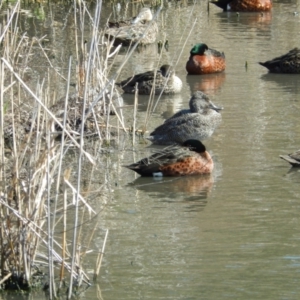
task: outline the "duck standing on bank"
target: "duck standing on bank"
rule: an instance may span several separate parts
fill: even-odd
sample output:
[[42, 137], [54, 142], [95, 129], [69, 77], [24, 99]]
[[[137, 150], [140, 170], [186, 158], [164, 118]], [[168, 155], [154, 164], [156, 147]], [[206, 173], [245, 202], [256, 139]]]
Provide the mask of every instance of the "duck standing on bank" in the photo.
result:
[[150, 8], [145, 7], [140, 10], [138, 15], [131, 20], [115, 22], [108, 22], [108, 28], [105, 32], [105, 36], [109, 39], [114, 41], [115, 46], [121, 44], [125, 46], [138, 42], [142, 44], [150, 44], [155, 42], [158, 32], [158, 27], [156, 22], [153, 18]]
[[210, 155], [206, 150], [205, 146], [199, 140], [186, 140], [181, 146], [177, 145], [169, 146], [147, 158], [141, 160], [125, 167], [134, 171], [143, 176], [180, 176], [191, 175], [210, 174], [212, 171], [214, 166], [213, 161]]
[[203, 140], [210, 137], [221, 122], [222, 117], [219, 111], [224, 108], [219, 107], [212, 103], [207, 95], [200, 91], [194, 93], [189, 102], [190, 109], [181, 110], [168, 119], [161, 125], [156, 128], [147, 138], [154, 144], [164, 145], [181, 144], [185, 141], [190, 139]]
[[296, 74], [300, 74], [300, 50], [299, 48], [295, 48], [291, 50], [288, 53], [265, 62], [259, 62], [259, 64], [265, 67], [269, 70], [270, 73], [283, 73]]
[[180, 92], [182, 88], [182, 82], [180, 78], [176, 76], [175, 71], [173, 67], [169, 65], [162, 65], [159, 70], [155, 71], [150, 71], [138, 74], [128, 78], [116, 84], [123, 89], [124, 93], [128, 93], [131, 94], [135, 93], [135, 87], [137, 83], [138, 93], [143, 94], [150, 95], [151, 91], [154, 90], [155, 95], [159, 95], [162, 91], [163, 94], [175, 94]]
[[186, 64], [186, 69], [189, 75], [200, 75], [205, 74], [218, 73], [224, 71], [226, 66], [225, 57], [224, 53], [210, 48], [204, 43], [197, 43], [191, 50], [189, 59]]

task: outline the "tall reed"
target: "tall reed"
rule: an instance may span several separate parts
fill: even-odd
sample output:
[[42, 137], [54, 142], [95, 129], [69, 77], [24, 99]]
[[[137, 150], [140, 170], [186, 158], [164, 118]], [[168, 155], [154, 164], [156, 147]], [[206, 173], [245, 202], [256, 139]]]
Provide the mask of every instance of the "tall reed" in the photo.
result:
[[[93, 249], [98, 255], [94, 273], [94, 280], [99, 274], [109, 230], [105, 228], [101, 245], [94, 249], [93, 239], [99, 228], [95, 220], [109, 197], [110, 183], [107, 179], [94, 191], [92, 185], [93, 174], [96, 170], [99, 151], [87, 148], [90, 142], [86, 137], [93, 135], [101, 142], [110, 141], [113, 130], [119, 140], [121, 134], [126, 134], [128, 130], [123, 117], [115, 84], [121, 71], [138, 45], [133, 45], [127, 52], [120, 65], [114, 69], [114, 59], [120, 51], [120, 47], [113, 48], [113, 42], [107, 42], [99, 28], [102, 5], [101, 0], [97, 1], [93, 16], [89, 11], [85, 1], [73, 1], [72, 32], [74, 36], [76, 51], [65, 63], [65, 69], [51, 60], [48, 48], [44, 46], [47, 36], [31, 37], [19, 29], [20, 0], [11, 9], [6, 11], [6, 17], [0, 29], [0, 211], [0, 269], [1, 273], [0, 284], [5, 289], [30, 289], [44, 283], [43, 272], [48, 273], [47, 288], [50, 299], [57, 297], [63, 287], [67, 284], [69, 299], [75, 289], [90, 286], [90, 280], [84, 269], [83, 260]], [[57, 91], [52, 92], [53, 86], [63, 86], [64, 92], [61, 99], [57, 100]], [[36, 71], [40, 76], [31, 80], [26, 76], [30, 69]], [[135, 132], [138, 99], [137, 94], [133, 116], [134, 122], [133, 127]], [[44, 66], [37, 66], [34, 60], [36, 56], [43, 57]], [[93, 207], [92, 199], [97, 196], [97, 201], [104, 204]], [[72, 82], [76, 83], [75, 92], [71, 94], [70, 87]], [[149, 112], [156, 108], [150, 100]], [[76, 164], [69, 164], [71, 150], [72, 161], [76, 160]], [[87, 164], [89, 172], [82, 174]], [[86, 44], [86, 31], [90, 33]], [[84, 226], [91, 227], [88, 232]], [[116, 94], [116, 101], [111, 101]], [[89, 236], [83, 233], [90, 232]], [[55, 21], [50, 18], [50, 23]]]
[[[90, 203], [90, 198], [96, 196], [89, 187], [82, 189], [82, 178], [83, 161], [91, 166], [90, 171], [95, 168], [95, 153], [89, 153], [85, 148], [87, 130], [102, 140], [110, 138], [110, 133], [113, 127], [108, 112], [113, 111], [116, 115], [116, 128], [118, 133], [127, 131], [121, 111], [117, 109], [121, 104], [111, 102], [112, 96], [117, 92], [114, 84], [117, 74], [110, 77], [109, 73], [112, 67], [110, 60], [120, 49], [112, 50], [112, 43], [107, 43], [99, 29], [99, 18], [101, 10], [101, 1], [97, 2], [94, 17], [90, 14], [84, 2], [78, 3], [74, 1], [75, 36], [77, 48], [74, 57], [70, 57], [66, 74], [52, 63], [42, 42], [44, 38], [30, 37], [25, 33], [20, 33], [18, 22], [21, 1], [17, 1], [13, 9], [6, 11], [6, 21], [1, 25], [0, 38], [1, 47], [0, 74], [0, 192], [0, 254], [1, 286], [6, 289], [30, 289], [45, 282], [42, 273], [46, 270], [48, 277], [47, 288], [51, 299], [57, 296], [57, 292], [67, 281], [69, 286], [69, 297], [71, 297], [74, 287], [89, 286], [90, 280], [83, 267], [82, 260], [90, 250], [81, 245], [91, 246], [95, 229], [88, 238], [82, 234], [82, 226], [100, 213]], [[32, 59], [37, 54], [42, 55], [47, 63], [44, 77], [33, 82], [25, 80], [29, 63], [32, 69]], [[64, 81], [66, 92], [59, 109], [51, 103], [56, 102], [56, 94], [51, 92], [50, 86], [57, 77]], [[85, 18], [90, 18], [92, 25], [91, 43], [88, 48], [85, 42], [84, 30]], [[99, 273], [108, 231], [105, 229], [106, 234], [99, 252], [98, 264], [94, 271], [96, 277]], [[78, 159], [74, 169], [67, 166], [69, 148], [74, 150]], [[76, 95], [71, 97], [69, 90], [72, 78], [76, 78]], [[100, 187], [98, 199], [105, 201], [107, 196]], [[84, 244], [83, 239], [89, 239], [88, 245]], [[56, 275], [59, 275], [59, 281], [55, 282]], [[76, 60], [76, 69], [72, 68]], [[76, 114], [70, 114], [75, 108]], [[72, 129], [69, 124], [76, 124]], [[67, 213], [72, 211], [72, 217]], [[63, 114], [57, 112], [62, 110]]]

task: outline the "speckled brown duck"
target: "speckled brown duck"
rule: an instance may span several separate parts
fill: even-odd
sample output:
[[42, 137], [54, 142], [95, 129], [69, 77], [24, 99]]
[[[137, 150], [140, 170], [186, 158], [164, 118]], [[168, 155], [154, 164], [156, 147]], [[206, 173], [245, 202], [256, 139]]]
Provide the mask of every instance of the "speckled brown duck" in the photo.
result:
[[167, 147], [150, 156], [130, 165], [124, 166], [136, 172], [142, 176], [182, 176], [191, 175], [210, 174], [212, 171], [214, 166], [213, 161], [210, 155], [206, 150], [205, 146], [199, 140], [186, 140], [181, 146], [175, 145]]
[[[87, 96], [85, 111], [85, 115], [89, 112], [90, 106], [95, 101], [97, 102], [93, 108], [94, 114], [90, 112], [85, 121], [84, 126], [84, 133], [88, 135], [92, 135], [97, 133], [97, 126], [95, 121], [95, 117], [100, 117], [109, 113], [112, 115], [116, 113], [115, 112], [112, 107], [109, 106], [110, 100], [117, 111], [120, 112], [120, 108], [123, 104], [123, 99], [115, 89], [112, 96], [110, 92], [104, 93], [104, 96], [95, 91], [90, 91]], [[75, 134], [79, 134], [80, 132], [83, 119], [82, 115], [83, 111], [84, 100], [82, 96], [75, 93], [69, 96], [66, 111], [66, 129], [71, 133]], [[55, 103], [50, 109], [59, 121], [63, 124], [63, 120], [65, 112], [65, 97], [63, 97]], [[60, 126], [57, 124], [55, 127], [58, 132], [62, 132]]]
[[158, 27], [156, 22], [153, 18], [150, 8], [146, 7], [142, 8], [137, 16], [130, 20], [117, 22], [108, 22], [108, 28], [105, 32], [105, 36], [109, 39], [114, 41], [114, 45], [123, 44], [121, 45], [127, 46], [133, 43], [139, 42], [141, 44], [150, 44], [155, 42], [158, 32]]
[[15, 105], [13, 112], [9, 111], [4, 112], [3, 130], [4, 140], [4, 146], [9, 149], [13, 149], [14, 145], [14, 137], [17, 144], [25, 142], [30, 132], [32, 126], [34, 131], [36, 125], [32, 123], [34, 120], [33, 112], [28, 110], [30, 109], [24, 106], [20, 107]]

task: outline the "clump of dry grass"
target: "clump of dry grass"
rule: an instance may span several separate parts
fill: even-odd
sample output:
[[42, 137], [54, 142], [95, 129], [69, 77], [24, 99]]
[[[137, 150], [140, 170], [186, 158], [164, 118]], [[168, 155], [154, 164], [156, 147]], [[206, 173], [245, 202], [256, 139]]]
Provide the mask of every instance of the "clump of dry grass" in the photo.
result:
[[[1, 26], [0, 37], [0, 108], [0, 252], [0, 284], [3, 288], [25, 290], [35, 286], [46, 285], [51, 298], [57, 296], [57, 291], [67, 280], [69, 287], [69, 298], [75, 286], [90, 286], [90, 281], [82, 266], [82, 260], [87, 254], [97, 226], [93, 223], [93, 229], [89, 237], [84, 237], [82, 224], [98, 215], [99, 209], [95, 210], [89, 203], [89, 199], [96, 196], [88, 187], [82, 188], [82, 168], [83, 160], [90, 164], [90, 177], [95, 167], [94, 153], [87, 152], [84, 147], [84, 139], [88, 131], [103, 141], [111, 138], [112, 127], [117, 134], [127, 131], [121, 111], [118, 107], [119, 103], [111, 100], [116, 91], [113, 79], [107, 78], [111, 68], [111, 58], [118, 52], [118, 48], [113, 50], [98, 29], [101, 6], [98, 2], [95, 12], [95, 17], [91, 17], [83, 3], [78, 8], [74, 0], [75, 21], [80, 22], [88, 15], [91, 19], [93, 31], [90, 47], [86, 46], [83, 35], [76, 32], [77, 46], [76, 57], [70, 58], [67, 74], [61, 74], [51, 63], [46, 50], [42, 45], [42, 38], [31, 38], [19, 32], [17, 24], [20, 2], [11, 10], [7, 12], [6, 22]], [[29, 62], [38, 51], [48, 63], [44, 77], [34, 83], [25, 81]], [[53, 73], [65, 81], [66, 93], [62, 100], [53, 105], [53, 95], [50, 91], [51, 77]], [[76, 169], [67, 168], [65, 162], [70, 148], [76, 151], [77, 159]], [[99, 273], [108, 231], [104, 231], [102, 249], [98, 249], [99, 257], [95, 268], [94, 279]], [[101, 186], [96, 193], [104, 204], [108, 196]], [[70, 81], [76, 77], [76, 92], [71, 97], [69, 91]], [[114, 113], [115, 125], [111, 122], [110, 111]], [[77, 61], [75, 73], [72, 68], [74, 59]], [[72, 218], [68, 217], [67, 211], [72, 211]], [[48, 273], [47, 279], [42, 275]]]
[[[17, 1], [14, 7], [7, 11], [5, 21], [0, 27], [0, 203], [0, 286], [9, 289], [27, 289], [42, 285], [46, 286], [51, 298], [56, 297], [58, 289], [67, 284], [70, 297], [74, 288], [90, 286], [90, 280], [83, 267], [83, 259], [92, 250], [97, 251], [98, 255], [94, 273], [94, 280], [98, 276], [109, 230], [103, 230], [103, 244], [100, 249], [93, 249], [92, 245], [93, 237], [99, 225], [94, 221], [109, 197], [110, 182], [106, 181], [94, 191], [92, 184], [93, 173], [96, 169], [95, 157], [101, 153], [88, 148], [86, 137], [92, 135], [102, 142], [109, 143], [113, 137], [119, 139], [121, 134], [129, 131], [122, 116], [121, 99], [116, 93], [115, 82], [125, 64], [136, 48], [137, 44], [130, 47], [116, 71], [111, 75], [115, 57], [120, 49], [112, 47], [113, 41], [108, 43], [99, 29], [101, 10], [101, 1], [96, 2], [94, 17], [89, 12], [84, 2], [73, 1], [70, 13], [74, 12], [72, 25], [76, 49], [75, 53], [66, 64], [66, 70], [57, 67], [50, 58], [49, 49], [44, 46], [45, 36], [32, 38], [18, 28], [20, 1]], [[45, 65], [37, 71], [41, 76], [32, 81], [28, 74], [35, 66], [34, 59], [37, 54], [44, 59]], [[60, 100], [50, 88], [59, 81], [65, 85], [65, 92]], [[147, 123], [160, 98], [154, 103], [154, 95], [150, 95]], [[137, 113], [138, 97], [136, 93], [133, 117], [132, 132], [136, 131], [135, 121]], [[87, 22], [91, 23], [89, 41], [87, 44], [84, 33]], [[70, 148], [73, 152], [72, 167], [68, 167]], [[94, 208], [91, 200], [96, 197], [99, 204]], [[70, 92], [71, 83], [75, 82], [75, 92]], [[81, 173], [88, 164], [88, 171], [85, 175]], [[91, 226], [87, 231], [83, 226]], [[89, 236], [83, 233], [90, 232]]]

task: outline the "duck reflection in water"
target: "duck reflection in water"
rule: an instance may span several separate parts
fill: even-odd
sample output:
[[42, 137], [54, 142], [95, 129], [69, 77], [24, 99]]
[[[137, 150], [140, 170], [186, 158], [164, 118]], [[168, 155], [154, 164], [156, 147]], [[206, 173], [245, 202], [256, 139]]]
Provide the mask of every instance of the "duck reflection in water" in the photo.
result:
[[142, 191], [149, 196], [163, 202], [180, 203], [188, 204], [189, 210], [196, 210], [203, 209], [207, 203], [206, 199], [210, 196], [214, 183], [214, 178], [212, 174], [208, 174], [204, 175], [195, 176], [175, 177], [171, 178], [169, 177], [161, 177], [157, 180], [147, 177], [140, 177], [127, 185], [130, 186], [137, 190]]
[[289, 74], [275, 73], [267, 72], [269, 73], [265, 73], [260, 77], [264, 82], [265, 80], [266, 87], [271, 90], [275, 90], [279, 88], [280, 89], [285, 91], [287, 97], [291, 97], [291, 99], [300, 94], [300, 91], [299, 76], [294, 74]]
[[224, 83], [226, 78], [226, 73], [222, 72], [222, 73], [209, 74], [200, 76], [187, 76], [186, 79], [187, 84], [190, 86], [191, 93], [193, 93], [197, 91], [201, 91], [206, 94], [209, 95], [215, 95], [220, 89]]

